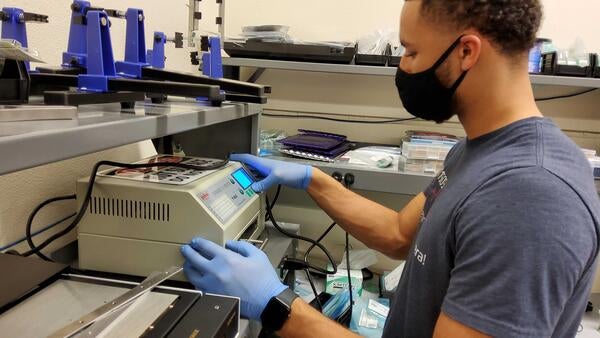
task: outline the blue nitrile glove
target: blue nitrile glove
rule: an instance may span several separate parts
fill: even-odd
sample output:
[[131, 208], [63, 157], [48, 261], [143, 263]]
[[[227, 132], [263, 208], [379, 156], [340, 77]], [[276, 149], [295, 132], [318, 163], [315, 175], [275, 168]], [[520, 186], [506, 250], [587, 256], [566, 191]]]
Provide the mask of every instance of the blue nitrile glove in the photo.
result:
[[281, 282], [266, 255], [259, 249], [247, 242], [239, 241], [228, 241], [224, 248], [210, 241], [200, 238], [196, 238], [188, 245], [182, 246], [181, 251], [186, 260], [184, 267], [185, 274], [190, 282], [198, 289], [205, 292], [237, 297], [241, 298], [241, 316], [259, 321], [262, 313], [271, 298], [278, 295], [288, 287]]
[[244, 163], [257, 170], [265, 179], [252, 185], [252, 189], [258, 193], [264, 192], [274, 185], [281, 184], [293, 188], [306, 190], [311, 182], [312, 176], [312, 167], [310, 166], [262, 158], [247, 154], [231, 154], [230, 160]]

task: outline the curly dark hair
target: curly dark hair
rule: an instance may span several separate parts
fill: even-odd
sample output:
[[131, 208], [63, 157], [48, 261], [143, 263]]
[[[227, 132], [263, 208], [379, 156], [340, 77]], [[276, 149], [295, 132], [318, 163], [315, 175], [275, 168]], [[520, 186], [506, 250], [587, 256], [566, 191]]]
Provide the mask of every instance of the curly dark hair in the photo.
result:
[[459, 29], [473, 28], [492, 41], [495, 46], [503, 53], [507, 55], [523, 54], [530, 50], [533, 46], [542, 20], [543, 12], [541, 0], [421, 0], [421, 13], [424, 17], [432, 19], [438, 23], [450, 24]]

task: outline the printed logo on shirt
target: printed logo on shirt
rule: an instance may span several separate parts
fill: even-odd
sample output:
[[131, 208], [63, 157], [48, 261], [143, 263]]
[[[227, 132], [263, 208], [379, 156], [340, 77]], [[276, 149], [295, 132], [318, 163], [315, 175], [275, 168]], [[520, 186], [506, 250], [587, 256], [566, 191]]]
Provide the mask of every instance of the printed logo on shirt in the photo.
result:
[[418, 245], [415, 245], [414, 251], [414, 255], [417, 260], [421, 265], [425, 266], [426, 261], [427, 257], [427, 254], [426, 254], [418, 248]]
[[423, 219], [426, 217], [430, 209], [439, 195], [446, 186], [448, 182], [448, 178], [446, 172], [442, 171], [432, 182], [426, 190], [425, 195], [427, 199], [424, 207], [423, 214]]

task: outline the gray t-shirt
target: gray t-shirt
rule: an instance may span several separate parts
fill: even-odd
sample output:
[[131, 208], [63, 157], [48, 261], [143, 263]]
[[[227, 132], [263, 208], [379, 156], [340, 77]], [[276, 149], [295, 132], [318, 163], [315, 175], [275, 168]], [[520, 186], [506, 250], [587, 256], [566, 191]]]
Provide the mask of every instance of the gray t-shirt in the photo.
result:
[[427, 199], [420, 228], [411, 249], [384, 331], [384, 337], [431, 337], [437, 320], [441, 312], [469, 327], [495, 337], [574, 337], [586, 306], [594, 275], [599, 239], [600, 204], [589, 164], [578, 147], [549, 120], [530, 117], [478, 138], [457, 144], [447, 158], [444, 171], [435, 179], [425, 192]]

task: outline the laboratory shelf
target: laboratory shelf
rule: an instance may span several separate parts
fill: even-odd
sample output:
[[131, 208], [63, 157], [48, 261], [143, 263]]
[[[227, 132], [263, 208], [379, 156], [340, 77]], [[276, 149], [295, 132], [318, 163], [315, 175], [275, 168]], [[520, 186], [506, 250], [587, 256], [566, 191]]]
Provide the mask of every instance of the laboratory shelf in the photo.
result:
[[[295, 163], [306, 164], [318, 168], [331, 175], [335, 172], [343, 174], [350, 173], [354, 174], [356, 179], [353, 189], [388, 193], [392, 193], [410, 195], [415, 195], [424, 191], [434, 178], [434, 176], [428, 175], [423, 175], [388, 169], [378, 169], [338, 162], [332, 163], [316, 161], [277, 155], [268, 157], [272, 159]], [[600, 180], [595, 180], [595, 188], [600, 195]]]
[[365, 66], [349, 64], [339, 64], [317, 63], [306, 62], [284, 61], [261, 59], [239, 58], [223, 58], [223, 65], [230, 66], [250, 67], [259, 68], [315, 72], [349, 74], [366, 75], [391, 76], [396, 74], [396, 68], [392, 67], [370, 66]]
[[[237, 67], [249, 67], [267, 69], [330, 73], [363, 75], [386, 76], [395, 76], [396, 72], [396, 67], [389, 67], [367, 66], [348, 64], [338, 64], [316, 63], [272, 60], [243, 58], [223, 58], [223, 65]], [[586, 88], [600, 88], [600, 79], [592, 78], [566, 77], [560, 76], [538, 75], [530, 75], [532, 85], [566, 86]]]
[[319, 169], [330, 175], [337, 172], [343, 175], [350, 173], [355, 176], [355, 182], [352, 187], [353, 189], [407, 195], [416, 195], [424, 191], [434, 178], [434, 176], [409, 173], [392, 169], [379, 169], [339, 162], [332, 163], [309, 160], [283, 156], [268, 156], [272, 159], [290, 162], [310, 165]]
[[158, 138], [212, 125], [253, 116], [259, 116], [262, 110], [261, 105], [247, 104], [225, 104], [221, 107], [211, 107], [189, 100], [171, 100], [166, 104], [157, 105], [146, 102], [138, 102], [135, 109], [121, 110], [120, 105], [106, 105], [84, 106], [79, 108], [77, 119], [69, 120], [13, 122], [0, 122], [0, 175], [78, 156], [150, 139]]

